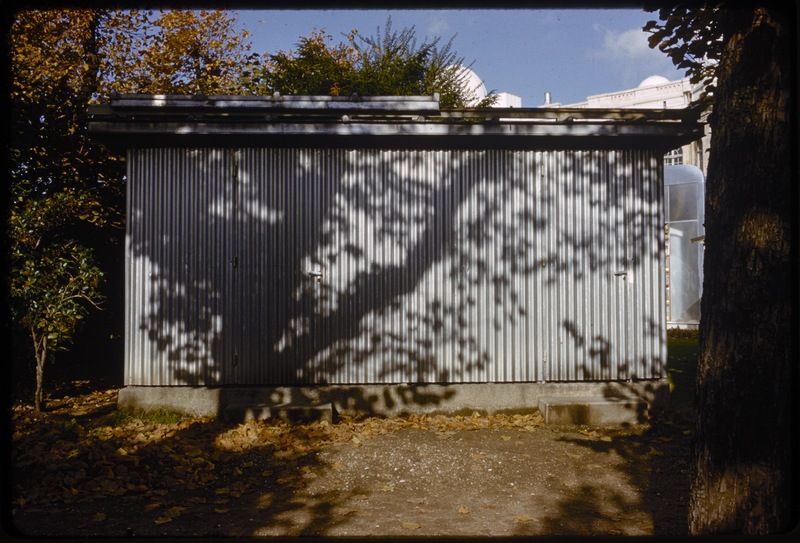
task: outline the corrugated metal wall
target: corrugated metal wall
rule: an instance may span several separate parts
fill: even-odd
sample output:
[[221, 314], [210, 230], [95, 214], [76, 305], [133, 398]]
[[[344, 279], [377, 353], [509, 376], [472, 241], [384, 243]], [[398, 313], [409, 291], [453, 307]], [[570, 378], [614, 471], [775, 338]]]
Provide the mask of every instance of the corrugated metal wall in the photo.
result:
[[564, 150], [560, 151], [502, 150], [254, 149], [158, 149], [129, 151], [128, 299], [126, 385], [493, 382], [612, 380], [663, 377], [665, 359], [662, 230], [662, 165], [657, 151]]

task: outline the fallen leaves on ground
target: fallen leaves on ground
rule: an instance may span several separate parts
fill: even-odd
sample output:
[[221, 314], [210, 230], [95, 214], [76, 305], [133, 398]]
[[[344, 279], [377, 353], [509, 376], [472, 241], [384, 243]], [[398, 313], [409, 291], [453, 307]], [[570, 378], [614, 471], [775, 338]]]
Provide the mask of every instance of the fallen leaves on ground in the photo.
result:
[[[531, 432], [544, 425], [541, 413], [456, 416], [423, 414], [389, 418], [342, 418], [334, 424], [323, 421], [302, 424], [279, 421], [250, 421], [234, 425], [210, 418], [185, 417], [173, 422], [155, 422], [115, 412], [118, 389], [112, 389], [61, 399], [44, 414], [35, 414], [30, 406], [16, 405], [13, 411], [13, 434], [14, 506], [18, 508], [95, 500], [129, 494], [150, 495], [155, 505], [151, 508], [156, 524], [171, 522], [180, 517], [185, 507], [203, 507], [209, 499], [233, 499], [269, 484], [288, 489], [302, 488], [318, 475], [308, 467], [300, 465], [305, 457], [331, 445], [361, 446], [371, 439], [404, 429], [426, 430], [446, 440], [460, 431], [496, 429], [505, 431], [500, 440], [510, 441], [509, 431]], [[164, 503], [173, 490], [196, 490], [195, 497], [182, 503]], [[342, 464], [333, 464], [332, 469], [342, 469]], [[208, 498], [199, 495], [205, 488]], [[216, 512], [228, 510], [218, 506]]]

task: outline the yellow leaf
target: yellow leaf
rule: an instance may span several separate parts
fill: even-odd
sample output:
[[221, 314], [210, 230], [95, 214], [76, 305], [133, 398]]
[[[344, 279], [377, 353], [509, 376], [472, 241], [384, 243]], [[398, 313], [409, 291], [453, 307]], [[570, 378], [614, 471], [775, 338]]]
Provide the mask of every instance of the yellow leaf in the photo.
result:
[[93, 521], [97, 522], [101, 522], [106, 520], [107, 517], [105, 513], [101, 512], [97, 512], [93, 517]]
[[648, 454], [659, 456], [662, 456], [664, 453], [658, 450], [651, 446], [649, 452], [648, 450]]
[[214, 512], [217, 513], [221, 514], [228, 513], [229, 511], [229, 509], [225, 508], [214, 508]]
[[421, 525], [415, 522], [405, 521], [401, 523], [402, 527], [406, 529], [418, 529], [422, 526]]
[[501, 438], [503, 441], [507, 441], [511, 440], [511, 436], [509, 436], [503, 435], [505, 436], [501, 436]]
[[167, 511], [169, 515], [173, 518], [178, 518], [186, 508], [177, 506], [171, 508]]
[[458, 509], [458, 513], [464, 515], [469, 514], [469, 510], [462, 504], [461, 504]]
[[525, 515], [515, 515], [515, 522], [519, 523], [528, 522], [532, 520], [533, 520], [533, 518], [529, 516]]
[[158, 518], [153, 521], [157, 524], [164, 524], [172, 521], [173, 520], [171, 517], [167, 516], [163, 516]]
[[222, 487], [215, 490], [215, 494], [220, 495], [225, 494], [229, 494], [230, 492], [230, 488], [224, 487]]

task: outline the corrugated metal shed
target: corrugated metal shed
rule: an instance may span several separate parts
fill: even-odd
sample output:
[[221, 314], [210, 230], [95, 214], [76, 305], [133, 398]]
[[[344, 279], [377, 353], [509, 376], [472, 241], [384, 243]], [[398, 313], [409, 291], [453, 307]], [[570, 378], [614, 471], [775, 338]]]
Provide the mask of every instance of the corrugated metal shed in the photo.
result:
[[701, 133], [692, 117], [670, 111], [512, 110], [439, 110], [436, 98], [385, 98], [272, 97], [268, 98], [123, 96], [95, 110], [90, 128], [100, 137], [128, 148], [127, 298], [125, 380], [127, 385], [250, 385], [602, 381], [664, 377], [666, 317], [664, 291], [662, 152]]

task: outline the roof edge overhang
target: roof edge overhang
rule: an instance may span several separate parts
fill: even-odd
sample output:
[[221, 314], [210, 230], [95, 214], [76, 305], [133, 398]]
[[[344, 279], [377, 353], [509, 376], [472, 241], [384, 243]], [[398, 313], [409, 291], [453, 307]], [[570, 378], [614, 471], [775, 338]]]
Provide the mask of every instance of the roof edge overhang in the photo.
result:
[[668, 150], [702, 138], [703, 129], [698, 110], [678, 110], [554, 108], [439, 108], [438, 97], [331, 97], [327, 96], [211, 97], [156, 95], [122, 95], [103, 105], [90, 106], [89, 132], [96, 138], [112, 146], [125, 148], [207, 146], [219, 147], [300, 146], [351, 147], [378, 147], [397, 146], [417, 148], [442, 147], [501, 148], [644, 148], [656, 150]]

